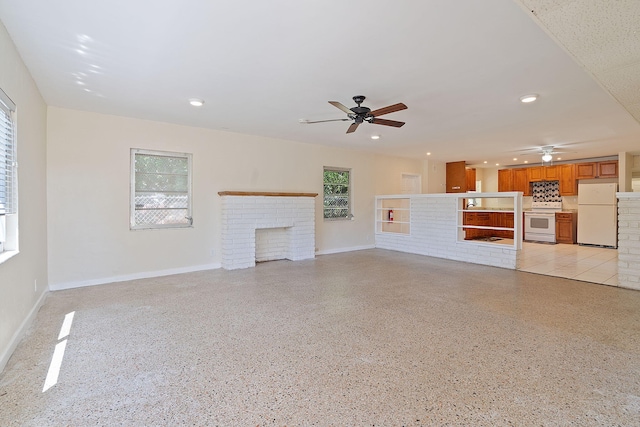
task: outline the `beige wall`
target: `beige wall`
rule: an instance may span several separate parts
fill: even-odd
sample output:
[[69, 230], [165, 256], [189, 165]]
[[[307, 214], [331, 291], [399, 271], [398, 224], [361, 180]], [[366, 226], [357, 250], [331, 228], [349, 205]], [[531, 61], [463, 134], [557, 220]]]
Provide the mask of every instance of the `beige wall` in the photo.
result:
[[498, 168], [483, 168], [482, 190], [484, 192], [498, 192]]
[[17, 147], [19, 195], [19, 253], [13, 257], [0, 264], [0, 371], [2, 370], [36, 308], [47, 287], [46, 168], [46, 106], [38, 90], [15, 48], [3, 25], [0, 23], [0, 87], [12, 100], [16, 105], [17, 115]]
[[[375, 195], [398, 194], [402, 193], [402, 174], [408, 174], [420, 176], [422, 173], [420, 161], [379, 155], [375, 155], [373, 169], [375, 181]], [[373, 210], [374, 202], [372, 199], [371, 204]]]
[[432, 160], [424, 160], [422, 167], [422, 176], [423, 180], [422, 185], [423, 193], [442, 193], [446, 192], [446, 163]]
[[[316, 248], [322, 253], [374, 246], [374, 196], [379, 193], [400, 193], [402, 172], [421, 174], [421, 162], [337, 148], [332, 148], [218, 131], [50, 107], [48, 111], [48, 173], [49, 277], [52, 289], [102, 282], [156, 272], [216, 267], [220, 262], [221, 213], [219, 191], [232, 190], [317, 192], [316, 205]], [[193, 153], [193, 209], [194, 227], [190, 229], [129, 231], [129, 211], [130, 148]], [[352, 168], [353, 221], [323, 221], [322, 216], [322, 166]]]

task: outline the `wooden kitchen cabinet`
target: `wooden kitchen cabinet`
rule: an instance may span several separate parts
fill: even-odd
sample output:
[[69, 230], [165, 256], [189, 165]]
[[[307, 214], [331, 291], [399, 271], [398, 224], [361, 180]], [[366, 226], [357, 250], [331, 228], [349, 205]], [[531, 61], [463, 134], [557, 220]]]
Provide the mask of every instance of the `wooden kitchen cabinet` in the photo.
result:
[[554, 166], [545, 166], [541, 168], [543, 168], [543, 172], [544, 180], [550, 181], [551, 180], [558, 180], [560, 179], [558, 166], [556, 165], [552, 165]]
[[597, 172], [599, 178], [618, 178], [618, 161], [609, 161], [605, 162], [597, 162]]
[[535, 182], [547, 180], [559, 180], [559, 172], [558, 168], [555, 164], [554, 166], [540, 166], [527, 168], [528, 172], [528, 178], [530, 182]]
[[517, 169], [512, 169], [512, 180], [513, 184], [512, 187], [512, 191], [518, 191], [522, 192], [524, 196], [531, 196], [531, 187], [529, 183], [528, 174], [527, 168], [519, 168]]
[[587, 163], [580, 163], [575, 165], [576, 171], [576, 179], [588, 179], [595, 178], [597, 173], [597, 162], [589, 162]]
[[556, 243], [573, 244], [577, 244], [577, 213], [573, 212], [556, 212], [555, 218], [556, 220]]
[[557, 165], [559, 172], [559, 190], [561, 196], [568, 196], [577, 195], [577, 181], [575, 177], [575, 164], [563, 164], [561, 165]]
[[[463, 225], [494, 227], [509, 228], [513, 228], [514, 224], [514, 216], [513, 212], [464, 212], [463, 221]], [[475, 229], [473, 228], [464, 228], [465, 234], [465, 240], [471, 240], [480, 238], [491, 237], [513, 238], [513, 231], [509, 230]]]
[[514, 191], [513, 188], [514, 184], [513, 179], [513, 174], [512, 169], [502, 169], [498, 171], [498, 191], [501, 192]]
[[458, 162], [452, 162], [446, 163], [446, 193], [466, 193], [467, 189], [467, 181], [466, 172], [465, 161], [460, 161]]
[[614, 160], [613, 161], [595, 162], [580, 163], [575, 165], [576, 169], [576, 179], [578, 180], [582, 179], [605, 178], [618, 178], [618, 161]]
[[[492, 226], [496, 227], [509, 228], [514, 228], [514, 216], [513, 212], [492, 212]], [[513, 238], [513, 231], [509, 230], [494, 230], [491, 236], [506, 238]]]
[[537, 166], [539, 167], [533, 167], [527, 168], [528, 174], [528, 178], [529, 182], [534, 182], [543, 181], [545, 178], [544, 171], [542, 166]]
[[467, 168], [466, 171], [466, 191], [476, 191], [476, 169], [474, 168]]
[[529, 184], [528, 173], [528, 168], [517, 168], [515, 169], [504, 169], [498, 170], [498, 192], [513, 191], [521, 191], [525, 197], [531, 195], [531, 188]]
[[[492, 220], [491, 212], [464, 212], [463, 221], [463, 225], [482, 226], [491, 226]], [[469, 228], [465, 228], [465, 240], [471, 240], [476, 238], [485, 237], [491, 237], [492, 233], [492, 230], [479, 229]]]

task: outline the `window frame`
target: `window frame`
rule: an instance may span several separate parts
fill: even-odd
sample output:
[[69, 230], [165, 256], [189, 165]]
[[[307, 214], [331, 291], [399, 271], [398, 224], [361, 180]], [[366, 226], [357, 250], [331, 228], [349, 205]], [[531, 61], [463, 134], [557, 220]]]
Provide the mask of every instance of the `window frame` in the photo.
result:
[[[192, 203], [193, 205], [192, 176], [192, 168], [193, 166], [191, 153], [176, 152], [131, 148], [130, 153], [130, 220], [129, 224], [132, 231], [141, 230], [175, 229], [180, 228], [193, 228]], [[187, 159], [187, 214], [185, 218], [189, 221], [185, 223], [159, 224], [136, 224], [135, 218], [136, 208], [135, 198], [136, 190], [135, 163], [136, 155], [143, 155], [167, 157], [182, 158]]]
[[[0, 89], [0, 110], [7, 115], [10, 126], [11, 139], [7, 146], [9, 154], [8, 160], [11, 161], [11, 166], [5, 168], [7, 179], [3, 180], [9, 184], [4, 188], [9, 198], [8, 208], [0, 214], [0, 263], [18, 253], [18, 171], [17, 148], [17, 120], [16, 105], [2, 89]], [[2, 160], [7, 163], [7, 158], [3, 156]]]
[[[352, 168], [337, 167], [325, 166], [323, 168], [323, 212], [323, 221], [348, 221], [353, 219], [352, 202]], [[324, 190], [326, 185], [325, 176], [325, 172], [348, 172], [347, 199], [347, 215], [343, 217], [326, 217], [325, 210], [325, 205], [326, 195]]]

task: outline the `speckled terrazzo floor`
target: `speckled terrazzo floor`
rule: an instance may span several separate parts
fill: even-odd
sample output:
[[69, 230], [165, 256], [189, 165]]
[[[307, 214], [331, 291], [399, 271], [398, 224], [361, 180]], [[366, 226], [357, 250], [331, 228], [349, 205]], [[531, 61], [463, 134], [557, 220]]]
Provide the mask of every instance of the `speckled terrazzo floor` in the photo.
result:
[[[0, 426], [172, 425], [269, 426], [462, 425], [466, 426], [539, 425], [640, 425], [640, 292], [533, 274], [380, 250], [321, 256], [312, 261], [263, 263], [252, 269], [237, 271], [216, 270], [50, 293], [29, 332], [0, 376]], [[42, 393], [43, 384], [65, 313], [76, 311], [57, 385]]]

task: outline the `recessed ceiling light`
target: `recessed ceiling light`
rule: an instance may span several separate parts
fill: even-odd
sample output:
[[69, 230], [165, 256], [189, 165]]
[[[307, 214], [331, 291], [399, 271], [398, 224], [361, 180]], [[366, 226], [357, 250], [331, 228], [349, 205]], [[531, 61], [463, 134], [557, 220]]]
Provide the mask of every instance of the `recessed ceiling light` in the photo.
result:
[[497, 163], [496, 162], [496, 166], [499, 166], [501, 164]]
[[561, 157], [557, 157], [557, 160], [561, 160]]
[[204, 100], [192, 98], [193, 99], [189, 99], [189, 103], [193, 106], [199, 107], [203, 105], [204, 104]]
[[529, 162], [527, 161], [526, 159], [524, 162], [525, 164]]
[[429, 156], [431, 155], [431, 152], [427, 152], [426, 155]]
[[489, 162], [485, 161], [482, 163], [486, 164]]
[[376, 140], [380, 138], [380, 136], [378, 135], [373, 135], [372, 134], [371, 139]]
[[515, 161], [519, 160], [518, 159], [514, 157], [513, 160]]
[[529, 94], [521, 97], [520, 98], [521, 102], [524, 103], [529, 103], [533, 102], [537, 100], [538, 96], [537, 94]]

